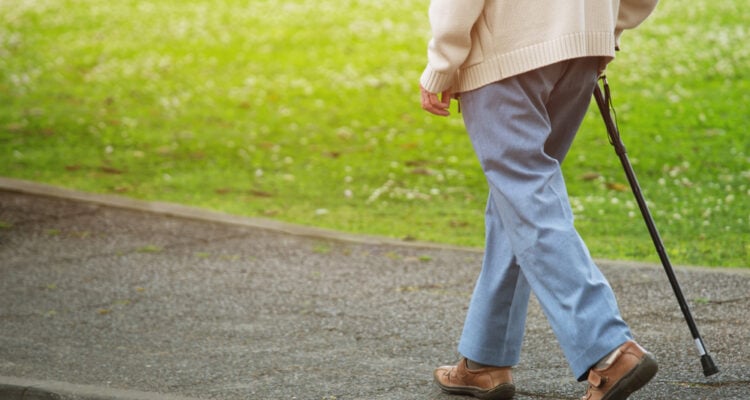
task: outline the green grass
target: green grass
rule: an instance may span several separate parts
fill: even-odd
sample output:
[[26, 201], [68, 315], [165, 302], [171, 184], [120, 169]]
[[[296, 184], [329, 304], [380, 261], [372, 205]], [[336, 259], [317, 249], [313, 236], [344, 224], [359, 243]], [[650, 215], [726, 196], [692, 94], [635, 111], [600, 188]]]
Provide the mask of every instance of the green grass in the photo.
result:
[[[330, 0], [181, 1], [21, 0], [0, 3], [0, 174], [88, 191], [183, 203], [242, 215], [257, 216], [354, 232], [480, 247], [483, 243], [483, 214], [487, 188], [458, 115], [445, 119], [430, 116], [419, 109], [417, 81], [425, 60], [425, 46], [429, 36], [425, 1], [394, 2]], [[665, 1], [640, 29], [623, 36], [623, 51], [608, 71], [625, 143], [672, 260], [677, 264], [750, 267], [748, 203], [750, 176], [748, 144], [750, 49], [746, 44], [748, 20], [739, 0], [697, 0], [688, 7]], [[593, 106], [564, 167], [579, 229], [596, 258], [656, 261], [655, 253], [629, 190], [621, 190], [626, 181]]]

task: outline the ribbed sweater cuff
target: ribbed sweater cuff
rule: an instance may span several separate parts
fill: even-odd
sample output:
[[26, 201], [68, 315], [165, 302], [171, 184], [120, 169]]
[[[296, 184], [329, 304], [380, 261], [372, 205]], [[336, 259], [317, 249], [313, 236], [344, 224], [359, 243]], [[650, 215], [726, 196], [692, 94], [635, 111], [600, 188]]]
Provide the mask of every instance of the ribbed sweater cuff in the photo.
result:
[[453, 75], [442, 73], [435, 70], [430, 66], [428, 65], [423, 72], [420, 78], [420, 84], [428, 91], [432, 93], [439, 93], [449, 88], [454, 78]]

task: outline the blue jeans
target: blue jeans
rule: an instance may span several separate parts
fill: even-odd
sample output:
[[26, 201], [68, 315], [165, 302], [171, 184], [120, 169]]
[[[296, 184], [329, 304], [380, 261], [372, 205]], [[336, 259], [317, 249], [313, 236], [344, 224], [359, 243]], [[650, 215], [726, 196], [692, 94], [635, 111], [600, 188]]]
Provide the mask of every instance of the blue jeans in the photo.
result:
[[573, 216], [560, 166], [587, 111], [597, 78], [598, 58], [591, 57], [564, 61], [516, 76], [461, 94], [461, 106], [466, 127], [490, 188], [486, 211], [486, 245], [482, 269], [474, 290], [458, 349], [462, 355], [478, 363], [500, 366], [513, 366], [519, 362], [530, 292], [535, 294], [577, 379], [583, 380], [596, 362], [631, 338], [629, 327], [622, 319], [611, 287], [594, 262], [574, 226]]

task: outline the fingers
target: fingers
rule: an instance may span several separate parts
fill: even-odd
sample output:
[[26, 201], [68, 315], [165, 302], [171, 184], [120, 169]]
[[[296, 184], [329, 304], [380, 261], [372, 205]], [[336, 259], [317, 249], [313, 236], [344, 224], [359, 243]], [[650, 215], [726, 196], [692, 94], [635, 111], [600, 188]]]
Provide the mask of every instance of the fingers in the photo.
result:
[[600, 77], [604, 75], [606, 71], [608, 64], [611, 60], [607, 58], [603, 57], [602, 57], [599, 63], [598, 72], [598, 77]]
[[421, 92], [421, 100], [422, 108], [426, 111], [439, 116], [446, 116], [451, 115], [449, 111], [451, 95], [450, 91], [444, 91], [441, 95], [442, 101], [436, 93], [432, 93], [420, 86]]
[[448, 90], [443, 91], [441, 95], [442, 102], [446, 103], [449, 108], [453, 95], [449, 88]]

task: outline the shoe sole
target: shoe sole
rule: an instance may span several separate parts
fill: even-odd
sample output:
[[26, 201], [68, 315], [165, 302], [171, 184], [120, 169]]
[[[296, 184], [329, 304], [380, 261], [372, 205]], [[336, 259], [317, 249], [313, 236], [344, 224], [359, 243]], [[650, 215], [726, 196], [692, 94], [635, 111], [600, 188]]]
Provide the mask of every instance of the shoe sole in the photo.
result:
[[515, 394], [515, 385], [508, 383], [499, 385], [491, 389], [485, 390], [474, 387], [450, 387], [444, 386], [437, 382], [438, 386], [446, 393], [460, 395], [470, 395], [483, 400], [508, 400], [513, 398]]
[[644, 386], [654, 377], [658, 370], [658, 365], [654, 358], [650, 354], [646, 354], [637, 365], [617, 382], [605, 395], [601, 400], [626, 400], [630, 395]]

